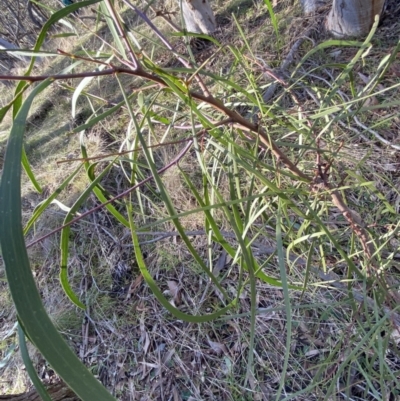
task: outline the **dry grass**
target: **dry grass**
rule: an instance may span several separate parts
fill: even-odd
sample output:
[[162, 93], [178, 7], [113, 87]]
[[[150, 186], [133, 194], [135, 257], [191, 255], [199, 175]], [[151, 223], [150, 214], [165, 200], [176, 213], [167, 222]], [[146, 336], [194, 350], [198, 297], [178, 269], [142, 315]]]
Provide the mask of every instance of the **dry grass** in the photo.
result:
[[[295, 400], [323, 400], [337, 370], [350, 353], [349, 344], [362, 343], [366, 329], [374, 324], [375, 317], [365, 318], [364, 311], [342, 292], [311, 276], [307, 292], [291, 291], [292, 339], [290, 350], [285, 349], [287, 319], [282, 289], [257, 282], [257, 302], [258, 312], [255, 331], [254, 376], [246, 383], [250, 336], [249, 324], [250, 298], [248, 284], [241, 294], [238, 306], [226, 317], [209, 323], [195, 324], [178, 321], [162, 307], [142, 280], [132, 254], [128, 260], [131, 269], [123, 278], [118, 292], [113, 291], [114, 281], [104, 244], [103, 218], [98, 215], [73, 226], [70, 271], [71, 286], [89, 308], [85, 314], [71, 306], [58, 283], [59, 250], [56, 238], [50, 238], [30, 250], [32, 266], [47, 309], [67, 341], [93, 373], [121, 400], [274, 400], [280, 381], [285, 353], [289, 352], [289, 363], [283, 394], [288, 397], [296, 392]], [[26, 148], [38, 181], [46, 184], [45, 194], [37, 195], [25, 179], [23, 217], [28, 218], [35, 206], [57, 187], [76, 164], [55, 164], [60, 159], [79, 157], [79, 137], [67, 134], [76, 122], [71, 120], [67, 89], [53, 87], [38, 99], [29, 119]], [[222, 306], [221, 294], [199, 271], [178, 236], [152, 241], [153, 236], [142, 236], [147, 267], [171, 303], [190, 314], [208, 313]], [[298, 9], [288, 2], [278, 11], [283, 47], [279, 48], [269, 40], [273, 31], [261, 2], [243, 1], [230, 2], [216, 1], [216, 10], [225, 26], [218, 39], [237, 46], [245, 46], [229, 13], [235, 12], [255, 55], [273, 67], [278, 66], [294, 41], [312, 24], [300, 18]], [[366, 136], [366, 140], [346, 127], [336, 126], [335, 136], [321, 146], [328, 148], [344, 140], [333, 170], [333, 180], [339, 183], [347, 173], [353, 172], [374, 185], [398, 212], [400, 202], [398, 165], [398, 152], [383, 147], [353, 121], [350, 125]], [[335, 400], [374, 399], [363, 390], [365, 380], [358, 365], [377, 368], [376, 349], [373, 345], [359, 352], [334, 384]], [[89, 155], [99, 155], [114, 151], [126, 134], [126, 115], [108, 120], [86, 134]], [[363, 212], [367, 224], [383, 233], [394, 221], [365, 187], [346, 189], [348, 202]], [[196, 235], [191, 241], [202, 257], [220, 267], [219, 276], [224, 275], [223, 287], [231, 295], [235, 295], [240, 269], [216, 247], [210, 250], [205, 235]], [[162, 178], [177, 210], [183, 212], [193, 210], [197, 205], [178, 168], [174, 166]], [[393, 21], [378, 32], [370, 60], [355, 79], [359, 86], [375, 67], [374, 63], [393, 46], [394, 39], [386, 37], [390, 28], [400, 34], [399, 24]], [[29, 385], [19, 357], [15, 355], [2, 371], [1, 393], [18, 393]], [[396, 145], [399, 120], [390, 117], [398, 109], [366, 112], [363, 120]], [[0, 354], [3, 358], [15, 338], [1, 340], [16, 320], [1, 270]], [[136, 218], [143, 227], [166, 216], [166, 210], [154, 191], [144, 188], [141, 193], [145, 214]], [[40, 237], [61, 224], [65, 213], [54, 205], [41, 218], [29, 240]], [[395, 376], [400, 371], [400, 361], [393, 329], [387, 324], [380, 334], [388, 344], [384, 359]], [[105, 79], [90, 85], [90, 93], [112, 101], [119, 95], [114, 80]], [[84, 174], [76, 178], [59, 200], [70, 207], [86, 184]], [[201, 183], [195, 157], [188, 156], [178, 165], [200, 189]], [[400, 395], [399, 383], [393, 377], [373, 378], [374, 383], [384, 383], [387, 389], [378, 388], [377, 393], [390, 393], [393, 401]], [[279, 278], [277, 259], [260, 251], [257, 257], [268, 275]], [[204, 215], [193, 213], [180, 220], [187, 231], [204, 230]], [[108, 218], [107, 230], [129, 250], [130, 240], [112, 218]], [[223, 71], [232, 61], [230, 52], [221, 52], [221, 56], [208, 66], [212, 72]], [[157, 164], [165, 165], [178, 148], [158, 147], [154, 152]], [[343, 225], [342, 216], [333, 210], [324, 215], [332, 232]], [[291, 274], [293, 283], [303, 283], [304, 265], [294, 264]], [[256, 240], [268, 246], [276, 246], [267, 227]], [[33, 358], [44, 379], [52, 370], [34, 353]], [[338, 63], [349, 63], [353, 50], [343, 50], [334, 60]], [[82, 42], [85, 49], [98, 49], [99, 41], [93, 37]], [[6, 120], [0, 128], [2, 149], [11, 120]], [[170, 221], [150, 229], [167, 232], [175, 229]], [[259, 65], [248, 63], [259, 75], [258, 85], [266, 84]], [[225, 177], [218, 182], [222, 194], [228, 195], [230, 191]], [[215, 210], [215, 217], [224, 229], [227, 225], [222, 212]], [[389, 73], [382, 85], [398, 82], [398, 75]], [[102, 183], [115, 192], [114, 174]], [[324, 249], [332, 252], [332, 266], [341, 271], [334, 249]], [[79, 108], [82, 121], [89, 106], [83, 101]], [[245, 73], [239, 70], [235, 79], [239, 84], [245, 80]], [[318, 54], [309, 63], [315, 65], [324, 63]], [[392, 239], [392, 249], [399, 249], [397, 237]], [[133, 86], [132, 78], [125, 78], [124, 84]], [[168, 57], [161, 52], [156, 53], [159, 60]], [[142, 36], [151, 32], [140, 26]], [[162, 131], [155, 133], [155, 141], [162, 137]], [[46, 71], [60, 69], [49, 64]], [[397, 271], [390, 271], [393, 278], [397, 281]], [[303, 162], [311, 162], [312, 158], [305, 155]], [[392, 91], [391, 95], [395, 100], [399, 92]], [[169, 137], [180, 137], [182, 133], [176, 132]], [[399, 264], [394, 259], [393, 264], [398, 270]]]

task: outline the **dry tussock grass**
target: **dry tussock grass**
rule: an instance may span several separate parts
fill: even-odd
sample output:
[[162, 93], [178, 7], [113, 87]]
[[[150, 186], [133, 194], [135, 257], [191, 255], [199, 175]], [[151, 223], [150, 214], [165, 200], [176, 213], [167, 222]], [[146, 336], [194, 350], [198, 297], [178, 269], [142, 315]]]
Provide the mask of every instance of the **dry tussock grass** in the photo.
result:
[[[159, 304], [147, 286], [143, 283], [137, 267], [132, 263], [130, 275], [119, 293], [112, 293], [112, 276], [109, 265], [99, 246], [99, 223], [90, 219], [74, 226], [70, 278], [73, 288], [88, 305], [86, 314], [73, 308], [64, 295], [57, 281], [59, 259], [57, 240], [50, 239], [30, 250], [32, 263], [46, 307], [68, 342], [103, 383], [121, 400], [246, 400], [270, 400], [277, 392], [286, 348], [284, 335], [287, 324], [284, 300], [281, 290], [262, 283], [257, 283], [257, 305], [259, 309], [256, 324], [254, 356], [254, 377], [249, 381], [250, 388], [243, 387], [249, 348], [249, 322], [250, 300], [248, 287], [240, 296], [235, 315], [209, 323], [194, 324], [177, 321]], [[312, 380], [330, 355], [333, 369], [346, 354], [348, 342], [361, 340], [353, 325], [356, 312], [351, 304], [341, 302], [341, 293], [313, 278], [308, 292], [295, 291], [291, 293], [293, 330], [289, 361], [288, 378], [283, 391], [288, 394], [304, 389]], [[147, 267], [171, 303], [190, 314], [209, 313], [222, 305], [221, 295], [198, 270], [181, 241], [176, 236], [143, 245]], [[35, 103], [28, 129], [28, 144], [33, 155], [32, 163], [38, 180], [45, 183], [50, 194], [77, 164], [63, 164], [57, 168], [55, 162], [59, 159], [78, 156], [78, 139], [56, 131], [61, 127], [73, 123], [59, 89], [52, 90]], [[350, 144], [342, 148], [339, 160], [346, 169], [370, 170], [370, 178], [381, 192], [390, 198], [398, 210], [400, 201], [397, 153], [376, 146], [371, 149], [365, 141], [356, 138], [356, 134], [343, 130], [341, 134]], [[255, 53], [275, 64], [279, 59], [277, 49], [258, 31], [267, 25], [264, 9], [255, 3], [255, 14], [243, 13], [240, 19]], [[115, 150], [113, 144], [125, 136], [124, 121], [108, 120], [101, 128], [87, 132], [87, 144], [90, 155], [101, 155]], [[178, 211], [192, 210], [196, 205], [178, 170], [175, 166], [162, 177]], [[219, 275], [225, 275], [224, 288], [231, 296], [236, 294], [239, 275], [238, 266], [224, 256], [220, 249], [211, 249], [214, 266], [221, 260]], [[2, 373], [7, 383], [1, 391], [20, 392], [27, 386], [26, 375], [22, 373], [21, 362], [17, 357]], [[292, 6], [282, 8], [282, 33], [287, 50], [299, 34], [298, 10]], [[61, 223], [63, 214], [55, 207], [44, 214], [31, 239], [39, 237]], [[0, 303], [3, 307], [1, 339], [15, 318], [4, 282], [0, 282], [3, 290]], [[94, 83], [90, 88], [90, 92], [105, 99], [112, 99], [117, 90], [109, 80], [104, 80], [101, 85]], [[70, 206], [85, 184], [83, 175], [75, 180], [61, 200]], [[43, 196], [35, 195], [27, 183], [24, 187], [26, 219]], [[328, 385], [332, 371], [327, 369], [320, 388], [296, 398], [296, 400], [318, 400], [323, 398], [323, 384]], [[186, 230], [200, 230], [205, 226], [201, 214], [191, 214], [181, 220]], [[279, 277], [277, 262], [261, 252], [258, 258], [269, 275]], [[206, 237], [199, 234], [191, 241], [206, 261], [209, 254]], [[224, 39], [237, 44], [241, 42], [232, 21], [225, 25]], [[197, 180], [192, 158], [181, 161], [180, 168]], [[304, 277], [304, 265], [294, 264], [292, 273], [300, 284]], [[223, 57], [210, 67], [217, 71], [229, 62], [228, 53], [221, 53]], [[157, 153], [164, 165], [174, 151], [162, 147]], [[355, 204], [363, 201], [362, 192], [352, 191], [348, 199]], [[388, 354], [386, 362], [399, 370], [398, 357]], [[36, 354], [34, 359], [49, 376], [51, 371]], [[84, 43], [86, 48], [98, 48], [98, 38]], [[377, 112], [369, 114], [370, 122], [379, 121], [383, 116]], [[351, 54], [343, 51], [337, 61], [348, 62]], [[228, 194], [227, 182], [219, 181], [221, 192]], [[143, 218], [149, 220], [166, 214], [164, 210], [155, 210], [157, 215]], [[223, 227], [223, 212], [215, 210], [215, 214]], [[275, 243], [266, 236], [260, 240], [271, 247]], [[173, 228], [171, 223], [165, 223], [159, 230], [168, 231]], [[225, 2], [217, 1], [217, 9], [223, 14]], [[397, 121], [393, 119], [388, 131], [396, 129]], [[344, 391], [345, 383], [340, 382], [338, 391]], [[60, 44], [65, 51], [69, 43]], [[127, 78], [126, 84], [135, 84]], [[112, 220], [112, 229], [118, 230]]]

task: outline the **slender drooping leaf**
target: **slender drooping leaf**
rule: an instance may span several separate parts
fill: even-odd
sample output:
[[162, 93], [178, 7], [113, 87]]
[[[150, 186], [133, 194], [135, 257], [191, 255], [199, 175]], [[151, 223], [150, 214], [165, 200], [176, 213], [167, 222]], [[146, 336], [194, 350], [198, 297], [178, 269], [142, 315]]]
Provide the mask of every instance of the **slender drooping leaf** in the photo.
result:
[[39, 394], [43, 401], [52, 401], [46, 390], [46, 389], [40, 380], [30, 358], [26, 344], [24, 331], [22, 330], [21, 326], [18, 326], [19, 347], [24, 364], [30, 378], [38, 394]]
[[[41, 47], [45, 40], [48, 30], [57, 22], [61, 20], [72, 12], [76, 11], [81, 8], [82, 8], [99, 2], [103, 0], [87, 0], [85, 1], [77, 2], [54, 13], [46, 22], [43, 26], [33, 49], [33, 51], [40, 51]], [[16, 116], [22, 104], [22, 93], [26, 90], [29, 85], [26, 81], [21, 81], [17, 86], [15, 92], [15, 100], [13, 103], [13, 116]], [[25, 74], [25, 75], [29, 75], [33, 70], [34, 64], [36, 57], [32, 57], [31, 62]]]
[[37, 191], [37, 192], [42, 193], [42, 189], [40, 185], [36, 179], [35, 175], [34, 175], [29, 163], [24, 147], [22, 150], [22, 159], [21, 157], [22, 166], [23, 166], [26, 173], [29, 178]]
[[22, 229], [21, 200], [21, 161], [25, 129], [27, 116], [32, 102], [36, 96], [51, 84], [52, 80], [46, 80], [36, 87], [30, 94], [16, 115], [7, 146], [0, 188], [0, 240], [8, 283], [13, 300], [20, 320], [29, 338], [64, 381], [83, 401], [91, 401], [95, 399], [105, 401], [116, 401], [109, 393], [87, 369], [68, 346], [60, 335], [47, 314], [42, 303], [30, 266]]
[[70, 209], [63, 222], [64, 227], [61, 233], [61, 238], [60, 242], [61, 254], [60, 280], [63, 290], [70, 300], [78, 307], [85, 310], [85, 305], [81, 302], [70, 286], [68, 278], [68, 264], [69, 242], [70, 226], [69, 222], [75, 217], [76, 213], [84, 202], [92, 192], [93, 190], [104, 176], [109, 171], [112, 166], [111, 162], [90, 184]]
[[79, 166], [71, 175], [67, 177], [59, 187], [45, 200], [39, 203], [35, 208], [32, 216], [24, 228], [24, 235], [26, 235], [29, 231], [32, 226], [46, 209], [52, 202], [70, 182], [76, 175], [79, 171], [83, 165], [79, 165]]

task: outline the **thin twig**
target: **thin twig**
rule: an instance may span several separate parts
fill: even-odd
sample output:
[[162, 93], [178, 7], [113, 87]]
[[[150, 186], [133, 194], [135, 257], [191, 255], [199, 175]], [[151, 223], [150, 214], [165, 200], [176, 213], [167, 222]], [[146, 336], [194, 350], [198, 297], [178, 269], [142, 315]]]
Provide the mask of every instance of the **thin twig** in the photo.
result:
[[[348, 292], [348, 287], [342, 283], [339, 276], [332, 272], [324, 273], [320, 268], [311, 267], [311, 271], [321, 279], [328, 283], [332, 286], [344, 292]], [[180, 236], [180, 233], [176, 231], [166, 232], [161, 231], [153, 232], [146, 232], [138, 231], [137, 234], [141, 236], [158, 236], [152, 240], [140, 242], [140, 245], [143, 245], [156, 242], [167, 238]], [[251, 243], [251, 247], [255, 247], [259, 250], [256, 252], [260, 255], [264, 254], [271, 255], [276, 253], [276, 245], [267, 246], [259, 241], [253, 241], [249, 239]], [[354, 289], [352, 289], [352, 295], [357, 302], [365, 302], [370, 309], [376, 309], [376, 301], [369, 297]], [[383, 310], [386, 314], [390, 314], [392, 320], [396, 326], [400, 326], [400, 314], [393, 312], [388, 306], [382, 306]], [[291, 252], [289, 254], [289, 259], [293, 262], [301, 266], [306, 267], [307, 263], [306, 259]], [[200, 236], [207, 235], [207, 230], [195, 230], [193, 231], [186, 231], [184, 235], [191, 236]], [[225, 238], [236, 238], [236, 234], [232, 232], [221, 231], [222, 236]], [[286, 250], [284, 248], [284, 254], [286, 254]], [[127, 245], [129, 248], [131, 245]]]
[[[135, 6], [131, 4], [128, 0], [123, 0], [124, 3], [138, 14], [151, 28], [164, 44], [175, 56], [186, 68], [192, 68], [194, 67], [179, 54], [175, 51], [173, 47], [165, 37], [151, 21], [146, 15]], [[202, 79], [197, 73], [195, 78], [203, 92], [207, 96], [211, 96], [209, 91]]]
[[[281, 65], [281, 67], [272, 71], [275, 75], [283, 77], [289, 67], [293, 62], [295, 58], [295, 55], [298, 51], [303, 42], [307, 39], [307, 36], [311, 33], [313, 29], [311, 28], [305, 32], [303, 36], [296, 41], [291, 48]], [[276, 90], [278, 80], [274, 81], [264, 93], [263, 96], [263, 102], [268, 103], [272, 98]]]
[[[109, 157], [114, 157], [123, 155], [143, 150], [142, 146], [134, 149], [118, 152], [95, 156], [84, 158], [73, 158], [64, 160], [60, 160], [56, 162], [58, 165], [64, 163], [68, 163], [77, 161], [84, 162], [95, 160], [103, 159]], [[178, 144], [192, 140], [192, 136], [188, 138], [184, 138], [173, 141], [159, 143], [154, 145], [148, 145], [147, 149], [163, 147], [163, 146], [174, 145]], [[227, 124], [231, 123], [231, 119], [226, 119], [219, 122], [214, 122], [214, 128]], [[207, 133], [210, 128], [206, 128], [194, 134], [196, 137], [200, 137]]]
[[[53, 230], [47, 234], [33, 241], [26, 246], [27, 249], [60, 231], [66, 227], [71, 225], [85, 217], [101, 209], [107, 205], [115, 201], [124, 197], [136, 189], [142, 186], [146, 183], [150, 181], [155, 177], [150, 176], [120, 194], [105, 202], [81, 214], [64, 225]], [[175, 165], [180, 161], [190, 148], [193, 143], [192, 139], [175, 158], [169, 163], [157, 172], [158, 174], [162, 174], [170, 168]]]
[[364, 129], [366, 131], [373, 135], [377, 139], [381, 142], [390, 147], [397, 150], [400, 150], [400, 146], [398, 145], [393, 144], [389, 141], [384, 138], [375, 131], [360, 122], [356, 116], [353, 117], [353, 118], [357, 125]]
[[114, 6], [110, 0], [105, 0], [105, 3], [112, 18], [125, 45], [128, 51], [131, 58], [131, 60], [132, 66], [134, 70], [140, 70], [141, 66], [137, 57], [127, 37], [119, 19], [116, 12], [115, 11]]
[[[248, 130], [260, 138], [260, 140], [266, 147], [270, 149], [277, 159], [284, 163], [291, 172], [296, 176], [306, 182], [311, 182], [311, 178], [300, 170], [279, 148], [264, 129], [260, 126], [251, 122], [236, 112], [225, 106], [220, 100], [213, 97], [204, 95], [194, 91], [189, 90], [185, 94], [194, 99], [205, 103], [222, 112], [234, 122], [242, 126], [242, 128]], [[35, 82], [42, 81], [49, 78], [55, 80], [96, 76], [106, 76], [120, 73], [137, 76], [157, 83], [161, 86], [165, 88], [169, 87], [165, 81], [159, 76], [147, 72], [142, 69], [132, 70], [126, 68], [110, 65], [112, 68], [106, 70], [83, 73], [58, 75], [24, 76], [0, 76], [0, 80], [23, 80], [31, 82]]]

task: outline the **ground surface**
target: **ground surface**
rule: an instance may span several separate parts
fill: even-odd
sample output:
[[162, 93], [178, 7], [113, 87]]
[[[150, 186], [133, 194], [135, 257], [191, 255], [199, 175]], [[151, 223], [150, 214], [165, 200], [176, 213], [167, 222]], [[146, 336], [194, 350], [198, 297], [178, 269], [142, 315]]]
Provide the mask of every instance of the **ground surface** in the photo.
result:
[[[396, 325], [388, 318], [376, 327], [381, 311], [394, 306], [384, 301], [371, 310], [368, 299], [373, 302], [362, 281], [353, 283], [353, 298], [347, 288], [347, 265], [332, 244], [312, 242], [310, 253], [293, 239], [287, 239], [286, 272], [294, 288], [290, 290], [290, 340], [288, 344], [288, 312], [283, 289], [258, 280], [256, 302], [257, 314], [252, 347], [250, 328], [251, 290], [249, 282], [241, 288], [237, 306], [221, 318], [207, 323], [189, 323], [175, 318], [163, 308], [144, 281], [133, 254], [129, 230], [123, 227], [108, 213], [99, 211], [72, 226], [70, 240], [69, 280], [75, 292], [88, 308], [84, 312], [70, 304], [59, 284], [58, 275], [60, 260], [58, 236], [51, 236], [30, 249], [31, 266], [47, 310], [66, 340], [95, 375], [120, 400], [275, 400], [278, 393], [286, 400], [400, 400], [400, 357]], [[393, 145], [400, 147], [399, 105], [393, 104], [392, 108], [372, 109], [356, 120], [343, 119], [324, 140], [327, 150], [334, 142], [337, 152], [334, 173], [338, 182], [342, 179], [347, 201], [357, 210], [377, 237], [392, 233], [382, 253], [388, 261], [386, 272], [397, 292], [399, 263], [397, 226], [400, 200], [399, 151], [376, 138], [371, 129]], [[156, 223], [168, 216], [155, 188], [150, 185], [140, 189], [137, 223], [143, 230], [140, 241], [147, 268], [168, 300], [183, 312], [194, 314], [210, 313], [223, 305], [224, 300], [220, 290], [202, 273], [171, 221]], [[282, 42], [277, 43], [269, 16], [263, 2], [241, 1], [219, 2], [215, 5], [221, 30], [215, 36], [223, 45], [241, 48], [259, 86], [271, 85], [264, 69], [280, 67], [298, 39], [306, 34], [308, 38], [297, 51], [288, 70], [292, 71], [307, 52], [327, 38], [315, 20], [302, 17], [297, 5], [285, 2], [275, 8]], [[56, 164], [56, 160], [80, 158], [79, 137], [70, 130], [81, 124], [92, 111], [87, 101], [80, 101], [76, 118], [71, 118], [69, 82], [63, 82], [44, 94], [35, 104], [27, 125], [26, 149], [38, 180], [46, 183], [44, 194], [38, 195], [24, 177], [23, 217], [27, 221], [38, 203], [46, 198], [80, 162]], [[0, 302], [0, 394], [24, 392], [30, 385], [19, 356], [13, 327], [16, 319], [2, 268]], [[199, 255], [212, 266], [225, 291], [232, 297], [238, 294], [237, 282], [247, 279], [247, 272], [218, 245], [205, 235], [204, 217], [200, 212], [185, 215], [181, 221]], [[327, 81], [325, 91], [341, 71], [333, 65], [348, 64], [358, 49], [350, 46], [330, 46], [307, 60], [301, 68], [311, 74], [307, 83], [314, 94], [298, 88], [296, 93], [305, 111], [318, 109], [319, 85]], [[343, 84], [344, 98], [367, 84], [383, 57], [393, 49], [400, 36], [400, 9], [393, 1], [388, 4], [388, 14], [377, 32], [368, 56], [354, 71], [351, 85]], [[182, 169], [201, 191], [202, 183], [195, 153], [189, 152], [178, 166], [166, 171], [163, 181], [177, 210], [182, 213], [197, 208], [198, 204], [181, 174]], [[274, 220], [261, 214], [250, 227], [252, 253], [266, 274], [280, 280]], [[118, 151], [129, 121], [125, 110], [120, 114], [85, 132], [89, 155], [102, 155]], [[208, 45], [193, 51], [199, 65], [209, 58], [208, 71], [215, 74], [226, 73], [234, 62], [232, 53], [220, 51], [215, 58], [216, 46]], [[370, 97], [369, 106], [399, 98], [400, 61], [398, 56], [379, 83], [377, 91], [394, 87], [389, 92]], [[319, 214], [333, 233], [339, 232], [349, 254], [354, 253], [352, 234], [339, 212], [330, 205]], [[28, 238], [29, 243], [62, 224], [66, 211], [53, 204], [35, 225]], [[89, 87], [92, 94], [113, 103], [120, 101], [120, 94], [107, 77]], [[116, 195], [129, 186], [120, 169], [113, 169], [101, 183], [109, 194]], [[87, 184], [86, 175], [78, 176], [57, 200], [70, 207]], [[247, 117], [254, 111], [216, 84], [212, 88], [224, 101]], [[161, 167], [174, 158], [181, 148], [179, 143], [157, 149], [154, 153], [155, 163]], [[32, 358], [41, 378], [49, 383], [57, 381], [57, 376], [32, 348]], [[238, 243], [222, 210], [216, 209], [215, 214], [226, 241], [236, 248]], [[292, 98], [277, 91], [272, 100], [278, 109], [297, 112]], [[158, 50], [155, 59], [164, 68], [177, 68], [168, 51]], [[0, 127], [0, 149], [4, 150], [11, 121], [6, 119]], [[289, 150], [289, 143], [297, 143], [286, 130], [271, 127]], [[81, 46], [97, 49], [98, 43], [94, 37], [82, 35]], [[92, 194], [80, 209], [81, 213], [100, 204]], [[65, 60], [47, 64], [45, 74], [65, 67]], [[230, 193], [228, 182], [222, 174], [218, 183], [224, 196]], [[245, 82], [245, 70], [237, 68], [235, 78], [239, 85]], [[316, 160], [304, 154], [304, 163], [312, 171]], [[171, 38], [182, 53], [187, 52], [183, 40]], [[292, 216], [292, 227], [286, 235], [304, 224]], [[73, 53], [75, 47], [62, 41], [58, 46]], [[144, 29], [134, 16], [128, 14], [134, 27]], [[253, 355], [252, 374], [248, 375], [249, 352]], [[270, 155], [261, 153], [259, 159], [272, 164]], [[244, 192], [249, 188], [244, 175], [240, 182]], [[125, 77], [124, 85], [133, 87], [136, 81]], [[385, 205], [392, 206], [394, 213], [385, 213]], [[354, 258], [361, 264], [362, 255], [356, 252]], [[153, 20], [169, 33], [159, 18]], [[160, 104], [170, 102], [166, 97], [157, 100]], [[177, 128], [172, 139], [183, 135]], [[307, 277], [307, 290], [303, 291], [305, 273]], [[286, 363], [286, 376], [282, 382], [282, 371]], [[313, 69], [325, 63], [329, 64], [323, 69]], [[123, 213], [123, 203], [115, 207]]]

